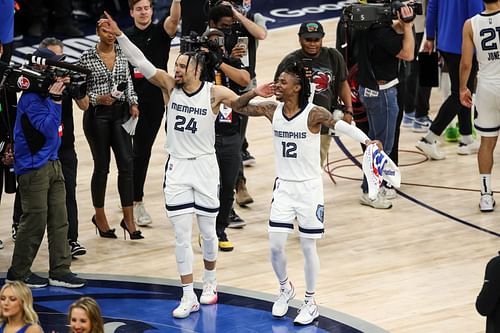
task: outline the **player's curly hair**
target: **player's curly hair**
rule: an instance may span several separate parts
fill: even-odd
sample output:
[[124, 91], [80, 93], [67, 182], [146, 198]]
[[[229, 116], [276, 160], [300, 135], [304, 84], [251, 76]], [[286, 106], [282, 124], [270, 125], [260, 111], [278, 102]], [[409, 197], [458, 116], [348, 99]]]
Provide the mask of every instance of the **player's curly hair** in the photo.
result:
[[299, 104], [302, 109], [306, 105], [307, 105], [310, 94], [310, 81], [306, 76], [305, 69], [301, 61], [295, 61], [286, 65], [282, 72], [284, 72], [295, 76], [297, 82], [301, 87], [299, 94]]

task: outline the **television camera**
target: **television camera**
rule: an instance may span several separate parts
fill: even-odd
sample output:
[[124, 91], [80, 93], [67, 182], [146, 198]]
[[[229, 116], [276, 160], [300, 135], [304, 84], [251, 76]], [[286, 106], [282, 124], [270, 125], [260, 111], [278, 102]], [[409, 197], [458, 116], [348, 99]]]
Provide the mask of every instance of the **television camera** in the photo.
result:
[[393, 20], [398, 18], [398, 13], [404, 5], [413, 8], [413, 16], [400, 18], [405, 22], [409, 22], [413, 21], [416, 15], [422, 15], [423, 11], [421, 2], [411, 2], [405, 3], [398, 0], [360, 0], [361, 3], [356, 4], [352, 4], [344, 8], [342, 20], [355, 30], [364, 30], [369, 29], [372, 25], [382, 23], [387, 23], [391, 24]]
[[[26, 57], [26, 62], [23, 66], [17, 65], [9, 65], [0, 61], [0, 89], [4, 87], [18, 92], [23, 91], [49, 95], [50, 86], [60, 77], [69, 77], [70, 79], [66, 86], [64, 93], [74, 98], [79, 99], [83, 98], [87, 92], [87, 77], [91, 72], [85, 68], [67, 63], [38, 57], [28, 54]], [[45, 65], [43, 69], [39, 65]]]

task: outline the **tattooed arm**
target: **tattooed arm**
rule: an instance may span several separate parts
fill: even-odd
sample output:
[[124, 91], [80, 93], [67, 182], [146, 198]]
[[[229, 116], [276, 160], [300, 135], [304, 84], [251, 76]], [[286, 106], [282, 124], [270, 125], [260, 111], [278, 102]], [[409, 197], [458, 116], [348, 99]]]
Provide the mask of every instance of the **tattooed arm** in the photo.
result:
[[273, 115], [276, 108], [277, 104], [276, 102], [262, 102], [258, 104], [249, 104], [250, 100], [257, 96], [264, 97], [269, 97], [273, 95], [274, 88], [272, 83], [268, 84], [261, 85], [242, 95], [236, 100], [232, 102], [231, 106], [234, 111], [244, 115], [251, 116], [264, 116], [272, 122]]

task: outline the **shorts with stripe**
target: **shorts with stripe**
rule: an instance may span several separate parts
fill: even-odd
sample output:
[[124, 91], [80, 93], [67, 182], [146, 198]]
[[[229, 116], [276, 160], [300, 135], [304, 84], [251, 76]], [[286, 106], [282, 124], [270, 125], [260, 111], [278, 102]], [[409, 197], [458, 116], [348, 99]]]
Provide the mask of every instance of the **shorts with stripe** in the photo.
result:
[[479, 135], [487, 137], [495, 137], [499, 135], [500, 127], [500, 86], [495, 84], [483, 82], [479, 79], [474, 102], [477, 113], [477, 116], [474, 122], [475, 129]]
[[280, 232], [293, 233], [294, 225], [294, 219], [297, 218], [300, 237], [309, 238], [321, 238], [324, 232], [324, 208], [323, 185], [321, 178], [298, 182], [292, 181], [287, 181], [277, 178], [274, 186], [268, 232]]
[[183, 214], [192, 213], [208, 216], [217, 216], [219, 208], [219, 170], [217, 160], [215, 154], [200, 156], [195, 159], [178, 159], [171, 156], [168, 159], [165, 168], [164, 184], [163, 184], [166, 212], [169, 217]]

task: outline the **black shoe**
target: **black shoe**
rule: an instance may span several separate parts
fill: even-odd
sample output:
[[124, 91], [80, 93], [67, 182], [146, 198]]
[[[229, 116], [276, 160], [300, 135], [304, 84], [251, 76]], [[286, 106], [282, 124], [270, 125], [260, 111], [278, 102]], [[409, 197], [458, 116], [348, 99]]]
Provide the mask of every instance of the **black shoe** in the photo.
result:
[[72, 257], [81, 256], [86, 254], [86, 248], [80, 244], [76, 241], [73, 241], [69, 240], [69, 244]]
[[45, 287], [49, 284], [49, 280], [33, 273], [32, 273], [27, 277], [23, 279], [14, 277], [10, 270], [7, 273], [7, 278], [6, 276], [5, 282], [21, 281], [25, 283], [29, 288], [41, 288]]
[[126, 235], [125, 231], [128, 232], [129, 236], [130, 239], [132, 240], [143, 239], [144, 237], [139, 229], [133, 232], [130, 232], [125, 223], [124, 219], [121, 220], [120, 226], [123, 228], [124, 232], [124, 238], [126, 241]]
[[59, 277], [49, 277], [48, 281], [51, 286], [55, 286], [67, 288], [81, 288], [85, 286], [87, 282], [86, 280], [79, 278], [74, 274], [71, 272]]
[[246, 150], [242, 152], [242, 162], [244, 166], [250, 166], [255, 165], [256, 161], [255, 157], [254, 157]]
[[228, 220], [228, 227], [231, 228], [239, 229], [243, 228], [246, 224], [246, 222], [239, 216], [235, 213], [234, 209], [231, 209], [231, 211]]
[[92, 218], [92, 222], [95, 226], [96, 230], [96, 234], [99, 233], [99, 236], [105, 238], [111, 238], [116, 239], [117, 237], [115, 233], [115, 229], [110, 229], [106, 231], [102, 231], [98, 226], [97, 224], [95, 214]]

